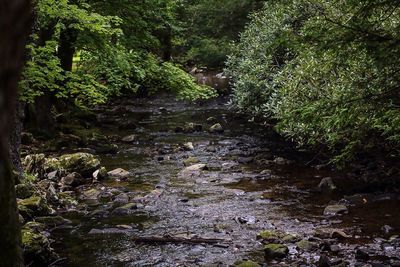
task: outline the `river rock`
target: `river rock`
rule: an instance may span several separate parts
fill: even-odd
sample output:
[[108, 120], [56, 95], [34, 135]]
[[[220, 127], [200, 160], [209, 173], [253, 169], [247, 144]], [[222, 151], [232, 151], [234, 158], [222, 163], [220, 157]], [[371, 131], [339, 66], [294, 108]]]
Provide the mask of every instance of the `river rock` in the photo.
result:
[[325, 208], [323, 214], [326, 216], [333, 216], [341, 214], [345, 214], [348, 213], [348, 208], [346, 206], [337, 204], [338, 205], [330, 205]]
[[214, 117], [208, 117], [210, 118], [206, 118], [208, 119], [206, 120], [208, 124], [213, 124], [217, 122], [217, 119]]
[[108, 175], [109, 176], [113, 178], [121, 179], [125, 179], [129, 177], [131, 175], [130, 172], [125, 170], [121, 168], [116, 168], [118, 169], [115, 169], [107, 173]]
[[185, 158], [184, 162], [183, 162], [185, 166], [188, 166], [196, 164], [200, 162], [200, 161], [198, 158], [194, 157], [190, 157], [186, 159]]
[[278, 231], [272, 230], [264, 230], [260, 232], [259, 232], [257, 236], [257, 239], [262, 239], [263, 241], [272, 242], [280, 242], [281, 238], [282, 238], [286, 235], [283, 233]]
[[129, 198], [128, 194], [124, 193], [122, 193], [118, 195], [114, 198], [113, 202], [116, 204], [120, 205], [124, 205], [128, 203], [129, 202]]
[[296, 243], [296, 245], [298, 249], [307, 251], [316, 249], [319, 246], [316, 243], [309, 241], [305, 239], [302, 240]]
[[183, 171], [186, 172], [191, 172], [204, 170], [206, 168], [206, 164], [198, 163], [200, 164], [195, 164], [185, 168]]
[[91, 154], [87, 153], [76, 153], [74, 154], [70, 154], [62, 155], [59, 159], [61, 167], [68, 172], [77, 172], [86, 177], [91, 177], [92, 173], [100, 167], [100, 160], [95, 156]]
[[189, 151], [193, 151], [194, 149], [193, 143], [192, 142], [188, 142], [183, 145], [184, 150]]
[[109, 176], [108, 175], [107, 171], [105, 167], [101, 167], [101, 168], [97, 170], [94, 172], [93, 172], [92, 176], [94, 180], [99, 180], [97, 181], [105, 179]]
[[74, 187], [84, 184], [85, 180], [79, 173], [75, 172], [74, 172], [72, 173], [71, 173], [61, 179], [61, 184], [65, 186], [69, 186]]
[[132, 135], [124, 136], [126, 137], [122, 138], [122, 141], [125, 142], [129, 143], [137, 141], [137, 135], [133, 134]]
[[333, 181], [331, 177], [324, 177], [320, 182], [318, 186], [318, 190], [321, 192], [325, 193], [329, 193], [333, 192], [337, 188]]
[[287, 256], [289, 252], [289, 248], [286, 246], [282, 244], [269, 244], [264, 246], [265, 257], [268, 259], [274, 259], [279, 258], [277, 259], [283, 258]]
[[220, 123], [216, 123], [218, 124], [215, 124], [209, 128], [209, 132], [212, 133], [223, 133], [224, 131], [224, 130], [221, 124]]
[[99, 190], [95, 188], [94, 188], [84, 191], [81, 197], [82, 199], [89, 200], [97, 200], [102, 192]]
[[124, 216], [122, 215], [127, 215], [131, 213], [136, 210], [137, 210], [138, 207], [137, 207], [136, 203], [130, 203], [126, 204], [113, 210], [112, 213], [113, 215]]

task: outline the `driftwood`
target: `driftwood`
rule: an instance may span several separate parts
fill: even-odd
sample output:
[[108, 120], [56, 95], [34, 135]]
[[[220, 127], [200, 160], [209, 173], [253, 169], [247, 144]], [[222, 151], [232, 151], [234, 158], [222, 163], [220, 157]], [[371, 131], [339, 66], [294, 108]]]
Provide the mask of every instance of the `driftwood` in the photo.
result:
[[176, 243], [195, 244], [199, 244], [203, 243], [208, 244], [217, 244], [222, 243], [227, 241], [223, 239], [211, 238], [205, 238], [195, 237], [189, 238], [170, 236], [148, 236], [144, 237], [136, 236], [137, 237], [132, 237], [133, 242], [146, 243], [154, 244], [156, 243], [160, 244], [171, 243]]

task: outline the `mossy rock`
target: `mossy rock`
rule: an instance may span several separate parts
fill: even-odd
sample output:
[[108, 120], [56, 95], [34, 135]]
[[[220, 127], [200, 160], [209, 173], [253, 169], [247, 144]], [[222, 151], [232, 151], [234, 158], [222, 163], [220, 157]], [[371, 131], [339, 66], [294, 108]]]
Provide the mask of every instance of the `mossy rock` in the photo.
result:
[[68, 172], [76, 172], [81, 174], [82, 176], [91, 177], [92, 173], [97, 170], [100, 166], [100, 160], [95, 156], [91, 154], [87, 153], [77, 153], [73, 154], [68, 154], [61, 156], [59, 160], [60, 162], [61, 167]]
[[42, 224], [34, 223], [27, 223], [22, 229], [22, 245], [25, 263], [29, 263], [30, 266], [47, 266], [55, 257], [54, 253], [50, 246], [50, 243], [43, 231], [44, 227]]
[[23, 183], [15, 186], [16, 193], [16, 197], [20, 199], [24, 199], [29, 198], [35, 193], [34, 187], [29, 183]]
[[288, 247], [284, 245], [280, 244], [269, 244], [264, 246], [264, 250], [266, 259], [270, 259], [283, 258], [287, 256], [289, 251]]
[[262, 266], [257, 263], [249, 260], [247, 261], [240, 261], [236, 262], [234, 266], [237, 267], [260, 267]]
[[273, 230], [262, 230], [257, 236], [258, 239], [262, 239], [264, 241], [273, 241], [278, 242], [282, 240], [286, 235], [285, 233], [280, 232]]
[[43, 167], [45, 173], [48, 173], [62, 169], [60, 162], [57, 158], [46, 158], [44, 162]]
[[40, 216], [50, 215], [51, 213], [51, 208], [47, 205], [46, 200], [39, 196], [32, 196], [32, 197], [25, 199], [19, 200], [18, 203], [18, 208], [20, 213], [25, 219]]
[[43, 173], [43, 165], [45, 161], [45, 155], [43, 154], [30, 154], [32, 155], [27, 155], [22, 162], [23, 167], [26, 173], [33, 174], [37, 174], [42, 175]]
[[184, 160], [184, 165], [186, 166], [190, 166], [200, 162], [200, 160], [198, 158], [194, 157], [190, 157]]
[[305, 251], [308, 251], [316, 249], [319, 246], [315, 243], [304, 239], [296, 243], [297, 248]]

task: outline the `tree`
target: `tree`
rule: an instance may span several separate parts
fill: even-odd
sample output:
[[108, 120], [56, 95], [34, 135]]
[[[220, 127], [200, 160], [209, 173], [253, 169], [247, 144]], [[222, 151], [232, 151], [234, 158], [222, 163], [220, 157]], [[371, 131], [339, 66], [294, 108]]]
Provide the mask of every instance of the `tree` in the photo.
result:
[[17, 213], [14, 182], [14, 176], [12, 171], [10, 162], [8, 141], [9, 133], [16, 104], [16, 98], [19, 79], [25, 57], [25, 46], [31, 27], [31, 3], [27, 0], [6, 0], [1, 2], [0, 7], [0, 57], [1, 61], [0, 68], [0, 226], [0, 266], [23, 266], [23, 261], [20, 246], [21, 233], [20, 235], [19, 219]]

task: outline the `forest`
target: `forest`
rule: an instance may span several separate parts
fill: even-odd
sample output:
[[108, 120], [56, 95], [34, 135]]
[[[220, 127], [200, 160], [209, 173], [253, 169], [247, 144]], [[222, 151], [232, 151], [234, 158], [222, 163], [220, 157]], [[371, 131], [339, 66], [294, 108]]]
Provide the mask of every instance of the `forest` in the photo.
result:
[[79, 0], [2, 0], [0, 8], [0, 267], [43, 266], [225, 266], [247, 267], [268, 266], [400, 266], [400, 2], [395, 0]]

